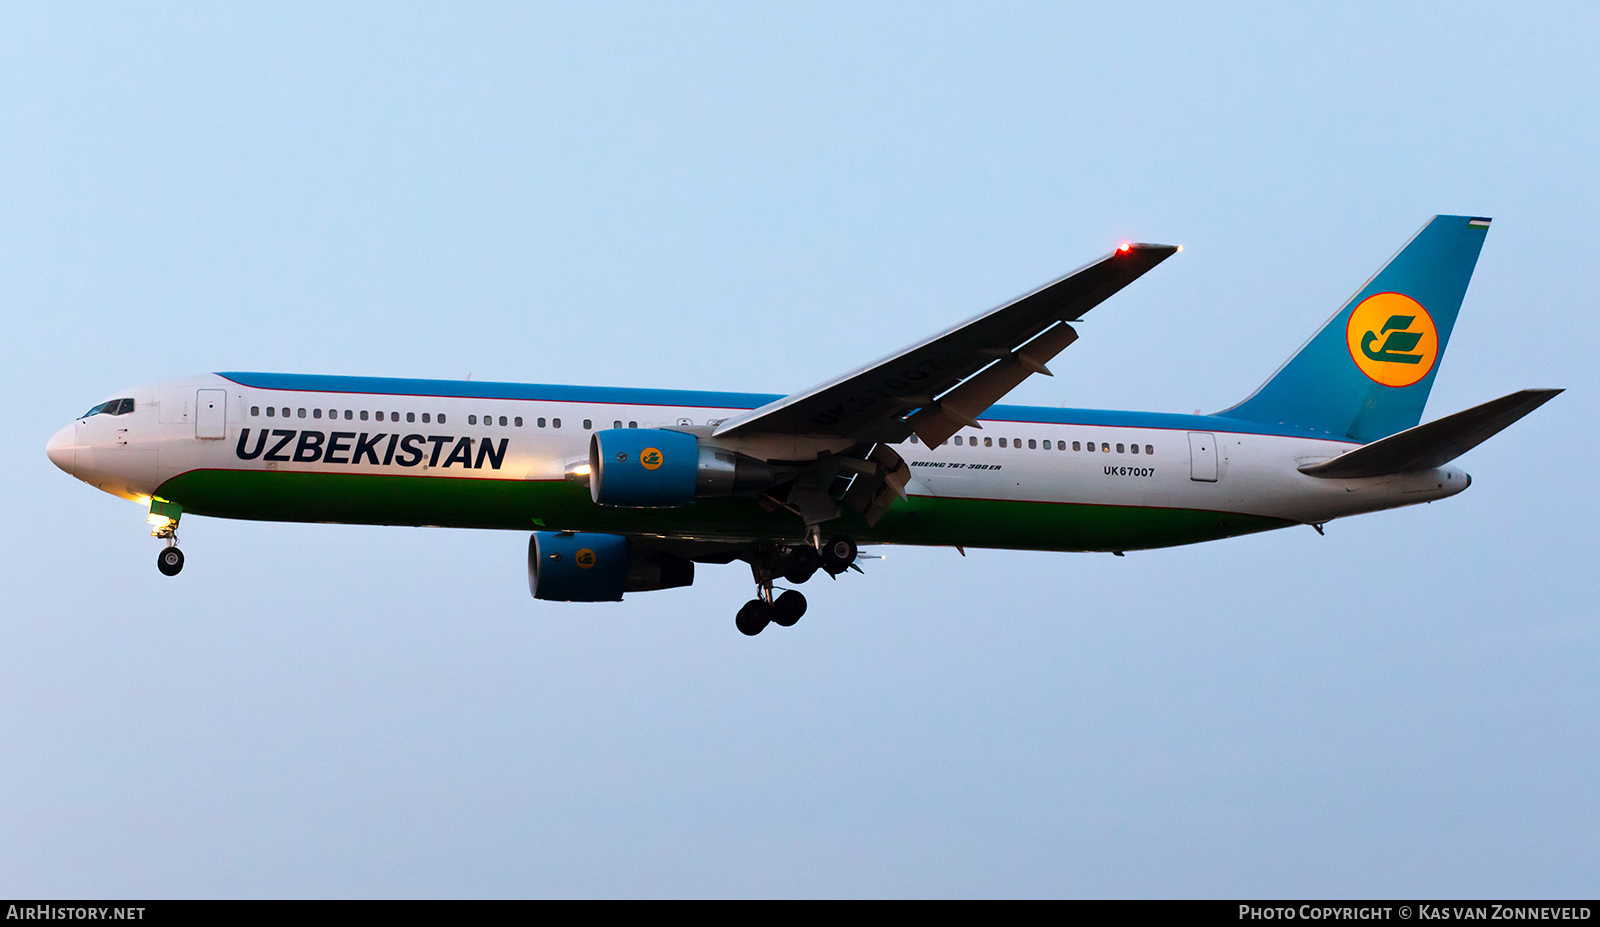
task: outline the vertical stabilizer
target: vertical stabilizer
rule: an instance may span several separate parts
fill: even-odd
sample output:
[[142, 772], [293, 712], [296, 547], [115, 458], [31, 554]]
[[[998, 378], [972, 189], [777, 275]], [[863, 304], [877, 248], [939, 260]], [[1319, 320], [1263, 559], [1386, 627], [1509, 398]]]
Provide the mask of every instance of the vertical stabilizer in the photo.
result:
[[1418, 425], [1491, 220], [1483, 217], [1435, 216], [1260, 388], [1243, 402], [1217, 415], [1264, 423], [1296, 426], [1366, 443]]

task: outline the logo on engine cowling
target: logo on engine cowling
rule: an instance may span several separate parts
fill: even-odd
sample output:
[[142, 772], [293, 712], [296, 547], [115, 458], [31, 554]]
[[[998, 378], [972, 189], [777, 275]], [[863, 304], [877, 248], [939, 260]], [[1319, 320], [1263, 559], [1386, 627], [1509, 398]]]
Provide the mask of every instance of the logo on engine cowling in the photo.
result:
[[654, 470], [659, 468], [664, 462], [664, 455], [659, 449], [652, 447], [647, 447], [639, 454], [639, 460], [642, 466], [648, 470]]
[[580, 569], [589, 569], [596, 565], [597, 557], [594, 551], [588, 548], [581, 548], [575, 553], [574, 558], [575, 562]]

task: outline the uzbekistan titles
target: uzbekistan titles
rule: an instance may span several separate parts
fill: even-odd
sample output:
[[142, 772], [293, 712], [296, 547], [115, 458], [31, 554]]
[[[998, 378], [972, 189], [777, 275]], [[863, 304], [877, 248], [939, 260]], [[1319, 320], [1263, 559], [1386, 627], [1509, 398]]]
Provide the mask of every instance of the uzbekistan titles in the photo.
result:
[[304, 463], [392, 465], [415, 467], [426, 461], [426, 466], [447, 468], [458, 464], [464, 469], [500, 469], [507, 451], [508, 439], [479, 438], [475, 443], [472, 437], [387, 433], [325, 432], [309, 430], [259, 430], [251, 441], [251, 428], [243, 428], [236, 447], [238, 459]]

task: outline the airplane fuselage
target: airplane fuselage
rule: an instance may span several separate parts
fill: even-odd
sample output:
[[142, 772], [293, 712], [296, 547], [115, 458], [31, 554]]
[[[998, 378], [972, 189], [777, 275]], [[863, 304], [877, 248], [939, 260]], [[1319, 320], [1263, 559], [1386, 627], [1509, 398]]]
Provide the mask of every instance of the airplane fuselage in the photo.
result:
[[[807, 526], [793, 511], [751, 493], [667, 508], [597, 506], [571, 470], [587, 457], [594, 432], [614, 427], [698, 430], [780, 398], [771, 395], [268, 374], [210, 374], [126, 391], [132, 412], [89, 415], [64, 428], [50, 444], [51, 459], [84, 481], [126, 499], [175, 501], [185, 514], [261, 520], [598, 532], [692, 540], [801, 542]], [[937, 448], [912, 439], [894, 446], [912, 473], [905, 496], [872, 526], [847, 511], [836, 524], [862, 544], [898, 544], [1076, 551], [1119, 551], [1180, 545], [1440, 499], [1465, 489], [1471, 479], [1455, 466], [1363, 479], [1317, 479], [1296, 469], [1347, 452], [1359, 443], [1218, 416], [996, 406]], [[770, 434], [726, 442], [731, 449], [802, 462], [845, 450], [837, 437]]]
[[1486, 217], [1437, 215], [1429, 221], [1256, 391], [1221, 413], [1191, 415], [1006, 406], [1000, 400], [1078, 341], [1083, 315], [1181, 249], [1171, 245], [1129, 243], [1028, 293], [862, 366], [787, 395], [249, 373], [212, 374], [139, 388], [98, 404], [48, 442], [49, 457], [62, 469], [108, 492], [148, 504], [161, 573], [175, 577], [185, 564], [176, 536], [182, 514], [282, 521], [487, 528], [528, 531], [528, 588], [536, 600], [597, 602], [692, 584], [696, 564], [748, 563], [757, 593], [734, 618], [743, 635], [796, 624], [808, 607], [797, 586], [821, 571], [836, 577], [856, 566], [860, 545], [889, 544], [1113, 553], [1194, 543], [1349, 516], [1440, 499], [1467, 489], [1471, 479], [1451, 462], [1560, 393], [1561, 389], [1526, 389], [1423, 423], [1421, 416], [1490, 222]]

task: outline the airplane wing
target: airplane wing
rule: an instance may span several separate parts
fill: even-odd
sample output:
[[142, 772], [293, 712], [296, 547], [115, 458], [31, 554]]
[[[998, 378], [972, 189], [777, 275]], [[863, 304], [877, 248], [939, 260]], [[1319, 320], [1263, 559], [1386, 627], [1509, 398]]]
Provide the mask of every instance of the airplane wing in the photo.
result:
[[719, 437], [774, 433], [834, 436], [865, 442], [901, 442], [914, 433], [931, 445], [938, 445], [963, 426], [977, 427], [977, 417], [1032, 373], [1050, 374], [1044, 364], [1078, 337], [1070, 323], [1179, 250], [1171, 245], [1129, 244], [1073, 272], [1020, 297], [858, 369], [720, 423], [713, 435]]

